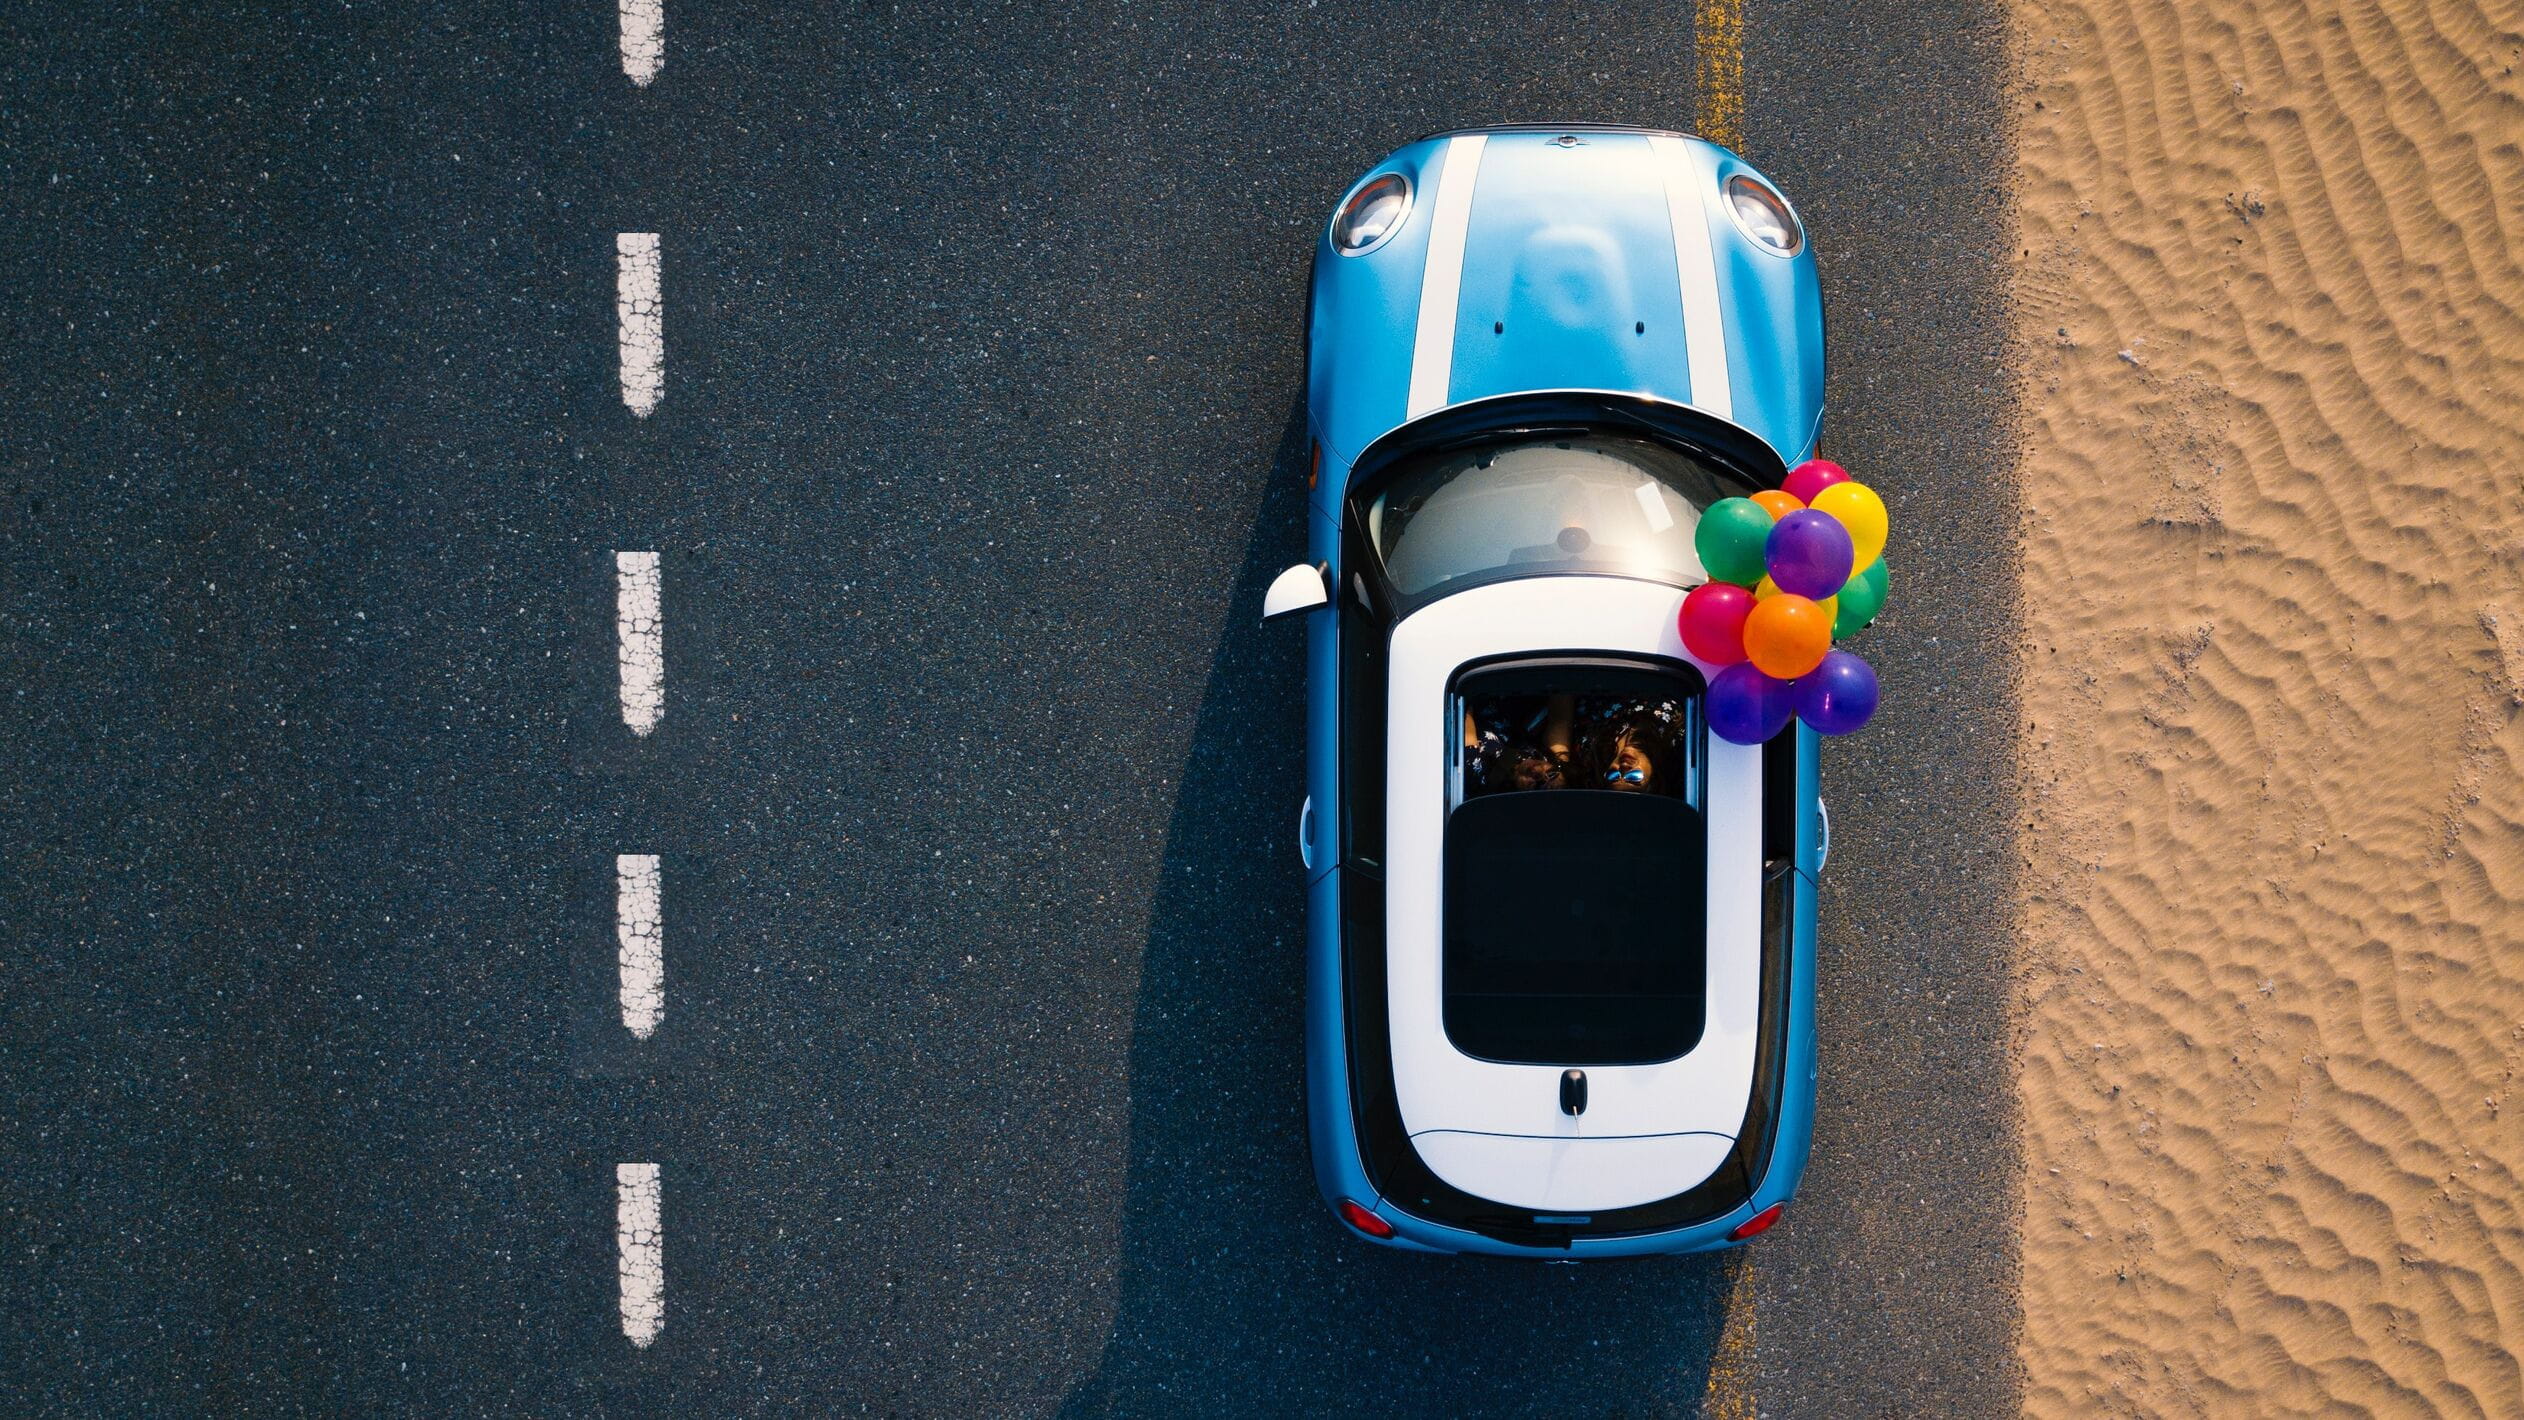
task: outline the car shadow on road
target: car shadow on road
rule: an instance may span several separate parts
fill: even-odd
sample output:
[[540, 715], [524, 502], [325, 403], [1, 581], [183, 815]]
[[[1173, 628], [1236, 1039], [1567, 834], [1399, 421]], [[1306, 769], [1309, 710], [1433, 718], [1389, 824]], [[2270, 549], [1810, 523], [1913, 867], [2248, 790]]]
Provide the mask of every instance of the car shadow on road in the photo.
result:
[[1566, 1265], [1394, 1253], [1349, 1236], [1322, 1204], [1311, 1177], [1305, 1121], [1302, 1028], [1304, 921], [1296, 826], [1302, 791], [1302, 627], [1257, 625], [1260, 597], [1271, 574], [1304, 556], [1303, 409], [1282, 438], [1219, 638], [1169, 827], [1140, 981], [1129, 1061], [1132, 1105], [1116, 1316], [1099, 1366], [1062, 1407], [1065, 1416], [1287, 1413], [1642, 1415], [1700, 1412], [1726, 1306], [1730, 1263], [1714, 1256]]

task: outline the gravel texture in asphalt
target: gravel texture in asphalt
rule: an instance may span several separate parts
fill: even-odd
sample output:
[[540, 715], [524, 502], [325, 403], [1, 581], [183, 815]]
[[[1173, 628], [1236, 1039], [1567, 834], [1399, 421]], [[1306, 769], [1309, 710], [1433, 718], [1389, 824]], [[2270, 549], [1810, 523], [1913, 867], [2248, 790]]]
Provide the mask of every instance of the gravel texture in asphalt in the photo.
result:
[[[668, 7], [664, 72], [644, 91], [622, 77], [613, 6], [23, 6], [0, 20], [0, 260], [8, 341], [0, 366], [0, 843], [0, 1299], [11, 1324], [0, 1389], [41, 1412], [1665, 1414], [1699, 1407], [1733, 1265], [1713, 1258], [1559, 1268], [1393, 1255], [1347, 1238], [1316, 1199], [1305, 1155], [1300, 1043], [1299, 636], [1253, 623], [1267, 577], [1302, 554], [1302, 297], [1317, 226], [1351, 177], [1413, 135], [1500, 120], [1586, 118], [1690, 126], [1689, 7], [1086, 4]], [[1878, 724], [1826, 758], [1837, 840], [1825, 889], [1822, 1124], [1804, 1198], [1750, 1256], [1764, 1412], [1993, 1414], [2012, 1409], [2012, 1157], [2004, 1048], [2011, 501], [1998, 301], [2005, 240], [1997, 33], [1984, 10], [1782, 2], [1748, 22], [1748, 149], [1797, 199], [1821, 249], [1835, 358], [1828, 449], [1886, 491], [1896, 519], [1894, 608], [1864, 644], [1888, 687]], [[627, 734], [615, 699], [614, 552], [662, 554], [667, 711], [653, 736]], [[667, 1013], [645, 1046], [618, 1024], [613, 923], [616, 854], [661, 857]], [[666, 362], [657, 413], [632, 419], [616, 384], [615, 251], [618, 232], [661, 234]], [[615, 1167], [661, 1166], [665, 1334], [635, 1351], [615, 1311]]]

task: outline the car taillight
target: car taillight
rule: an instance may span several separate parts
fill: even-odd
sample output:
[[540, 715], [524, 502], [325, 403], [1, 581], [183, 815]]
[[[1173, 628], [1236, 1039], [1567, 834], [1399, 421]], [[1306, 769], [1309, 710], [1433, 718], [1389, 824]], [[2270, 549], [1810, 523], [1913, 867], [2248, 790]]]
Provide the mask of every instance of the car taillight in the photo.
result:
[[1344, 1221], [1360, 1231], [1378, 1239], [1392, 1238], [1395, 1230], [1391, 1224], [1357, 1202], [1346, 1198], [1339, 1201], [1337, 1210]]
[[1731, 1231], [1729, 1239], [1739, 1241], [1751, 1238], [1767, 1230], [1777, 1222], [1784, 1208], [1784, 1202], [1771, 1205]]

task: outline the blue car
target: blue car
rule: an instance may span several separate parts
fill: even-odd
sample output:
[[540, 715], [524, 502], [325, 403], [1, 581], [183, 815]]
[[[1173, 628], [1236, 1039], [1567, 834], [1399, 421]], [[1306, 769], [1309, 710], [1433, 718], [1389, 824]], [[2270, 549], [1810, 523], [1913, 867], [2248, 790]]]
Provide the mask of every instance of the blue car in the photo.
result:
[[1567, 1260], [1725, 1248], [1766, 1229], [1796, 1191], [1808, 1154], [1814, 1096], [1814, 884], [1827, 849], [1812, 733], [1799, 727], [1751, 748], [1708, 733], [1703, 665], [1682, 646], [1676, 616], [1686, 590], [1706, 580], [1692, 534], [1712, 501], [1774, 487], [1815, 448], [1823, 395], [1823, 331], [1814, 259], [1795, 212], [1767, 179], [1726, 148], [1678, 132], [1583, 126], [1496, 128], [1436, 135], [1392, 153], [1342, 197], [1315, 255], [1309, 320], [1310, 560], [1274, 580], [1264, 616], [1309, 621], [1308, 794], [1299, 827], [1309, 895], [1307, 1050], [1312, 1154], [1326, 1200], [1355, 1233], [1394, 1248]]

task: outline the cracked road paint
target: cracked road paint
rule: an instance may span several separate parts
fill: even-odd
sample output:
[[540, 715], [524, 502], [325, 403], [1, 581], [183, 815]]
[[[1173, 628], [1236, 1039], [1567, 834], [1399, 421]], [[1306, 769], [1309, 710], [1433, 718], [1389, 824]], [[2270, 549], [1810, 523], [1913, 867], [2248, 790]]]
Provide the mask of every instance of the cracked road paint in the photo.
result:
[[654, 1033], [663, 1016], [662, 872], [658, 855], [618, 855], [617, 860], [617, 932], [620, 979], [619, 995], [623, 1024], [637, 1038], [646, 1040]]
[[653, 551], [616, 552], [618, 654], [621, 708], [624, 722], [636, 735], [647, 736], [661, 723], [664, 708], [661, 592], [662, 576], [659, 554]]
[[662, 283], [662, 252], [658, 233], [622, 233], [617, 235], [619, 348], [620, 380], [624, 402], [637, 416], [645, 418], [656, 409], [663, 395]]
[[623, 71], [636, 86], [646, 87], [657, 77], [662, 68], [664, 56], [663, 25], [663, 0], [620, 0], [619, 9]]
[[638, 1347], [648, 1348], [662, 1332], [664, 1321], [661, 1212], [662, 1186], [659, 1166], [653, 1163], [625, 1163], [617, 1166], [617, 1226], [621, 1321], [624, 1334]]

